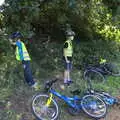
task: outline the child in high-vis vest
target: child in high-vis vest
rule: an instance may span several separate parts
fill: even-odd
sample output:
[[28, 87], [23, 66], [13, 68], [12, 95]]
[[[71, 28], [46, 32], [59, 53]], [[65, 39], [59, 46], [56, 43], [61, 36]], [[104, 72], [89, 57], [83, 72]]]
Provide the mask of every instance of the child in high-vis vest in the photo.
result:
[[[10, 38], [11, 39], [9, 39], [11, 44], [16, 46], [16, 53], [15, 51], [16, 59], [21, 62], [22, 62], [24, 71], [24, 76], [25, 80], [29, 86], [31, 86], [35, 88], [36, 89], [38, 89], [37, 81], [36, 83], [33, 78], [32, 73], [30, 66], [30, 61], [31, 59], [25, 45], [21, 40], [22, 35], [21, 34], [20, 32], [16, 32], [12, 34]], [[13, 40], [14, 38], [14, 42]]]
[[75, 34], [73, 31], [67, 31], [66, 36], [66, 40], [64, 44], [63, 55], [64, 63], [65, 67], [64, 65], [65, 69], [64, 74], [64, 84], [65, 84], [69, 85], [72, 81], [70, 77], [70, 72], [72, 68], [72, 61], [73, 49], [72, 42], [74, 38]]

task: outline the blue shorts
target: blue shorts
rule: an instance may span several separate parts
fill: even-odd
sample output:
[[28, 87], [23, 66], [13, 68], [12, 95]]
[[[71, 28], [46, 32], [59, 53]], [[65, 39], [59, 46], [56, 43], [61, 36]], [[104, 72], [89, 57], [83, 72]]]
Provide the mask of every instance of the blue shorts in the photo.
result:
[[64, 63], [64, 68], [67, 70], [71, 71], [72, 67], [72, 63], [71, 60], [68, 64], [65, 60]]

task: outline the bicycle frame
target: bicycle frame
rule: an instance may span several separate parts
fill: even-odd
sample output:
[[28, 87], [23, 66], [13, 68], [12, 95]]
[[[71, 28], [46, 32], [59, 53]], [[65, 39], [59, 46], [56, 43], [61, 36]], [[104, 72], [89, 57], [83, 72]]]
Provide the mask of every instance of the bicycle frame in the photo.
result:
[[[53, 97], [56, 96], [65, 102], [67, 106], [69, 113], [73, 114], [71, 115], [76, 115], [80, 113], [81, 109], [82, 110], [88, 115], [94, 118], [100, 118], [104, 116], [106, 114], [107, 108], [105, 103], [100, 97], [93, 94], [93, 96], [91, 92], [87, 93], [86, 92], [80, 97], [76, 95], [81, 92], [78, 90], [76, 90], [72, 91], [73, 95], [74, 95], [73, 97], [69, 97], [64, 95], [62, 95], [54, 89], [52, 87], [53, 83], [54, 83], [58, 80], [54, 79], [56, 80], [47, 81], [45, 85], [45, 91], [49, 93], [49, 95], [47, 94], [40, 94], [35, 96], [33, 100], [32, 105], [33, 112], [38, 119], [42, 119], [48, 117], [46, 118], [50, 117], [45, 115], [47, 114], [48, 114], [52, 111], [50, 118], [54, 118], [52, 119], [55, 120], [57, 118], [59, 111], [58, 107], [59, 108], [57, 103]], [[96, 114], [97, 110], [98, 112], [100, 109], [100, 113]], [[43, 98], [45, 99], [40, 99]], [[43, 101], [38, 101], [41, 100]], [[37, 108], [39, 107], [40, 109]], [[101, 106], [102, 104], [102, 108]], [[45, 114], [44, 113], [45, 111]]]
[[106, 104], [107, 105], [112, 105], [118, 103], [118, 99], [112, 96], [108, 93], [105, 92], [95, 91], [90, 88], [88, 91], [89, 94], [91, 94], [99, 96]]
[[[101, 115], [107, 113], [105, 112], [106, 110], [106, 106], [104, 101], [98, 96], [92, 95], [92, 93], [88, 92], [90, 93], [84, 93], [84, 95], [80, 97], [76, 95], [75, 93], [73, 97], [69, 97], [64, 95], [62, 95], [58, 92], [52, 88], [52, 84], [56, 82], [56, 80], [54, 80], [46, 82], [45, 89], [45, 90], [50, 94], [45, 96], [47, 96], [47, 100], [45, 104], [45, 108], [48, 107], [48, 108], [51, 107], [52, 104], [54, 99], [53, 96], [56, 96], [62, 100], [67, 104], [69, 109], [75, 110], [76, 114], [77, 113], [81, 112], [79, 111], [82, 110], [86, 113], [90, 116], [93, 117], [97, 117], [94, 115], [90, 115], [93, 113], [88, 114], [90, 112], [86, 112], [86, 111], [85, 109], [86, 109], [90, 110], [89, 109], [93, 110], [93, 111], [98, 109], [98, 102], [95, 100], [97, 100], [104, 105], [105, 110], [104, 113], [100, 113]], [[87, 100], [88, 99], [87, 103], [86, 104], [85, 99]], [[85, 103], [85, 105], [83, 105], [83, 103], [84, 101]], [[86, 108], [84, 109], [83, 109], [84, 107]]]
[[101, 68], [99, 67], [94, 67], [96, 66], [92, 67], [89, 67], [85, 70], [90, 71], [95, 71], [101, 73], [102, 75], [107, 74], [107, 72]]
[[49, 106], [53, 97], [53, 95], [57, 96], [58, 97], [68, 104], [70, 106], [76, 109], [81, 109], [81, 105], [77, 105], [75, 101], [81, 101], [81, 98], [76, 97], [78, 96], [70, 97], [69, 97], [62, 95], [54, 90], [55, 89], [51, 89], [49, 90], [50, 96], [47, 101], [46, 106]]
[[118, 102], [118, 99], [112, 96], [107, 93], [103, 92], [102, 93], [98, 92], [95, 92], [95, 94], [98, 94], [101, 98], [102, 96], [102, 98], [107, 105], [112, 105]]

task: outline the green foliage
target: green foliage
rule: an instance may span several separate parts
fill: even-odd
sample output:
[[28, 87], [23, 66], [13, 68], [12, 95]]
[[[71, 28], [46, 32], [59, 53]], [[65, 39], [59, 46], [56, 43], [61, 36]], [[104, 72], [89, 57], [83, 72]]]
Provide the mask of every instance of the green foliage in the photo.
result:
[[0, 29], [2, 27], [3, 19], [4, 17], [2, 13], [0, 11]]
[[[3, 105], [5, 105], [5, 108], [9, 108], [2, 111], [0, 111], [1, 118], [4, 120], [16, 120], [20, 118], [20, 119], [25, 117], [22, 116], [28, 111], [19, 111], [19, 108], [30, 109], [30, 102], [34, 94], [30, 87], [26, 87], [28, 86], [23, 83], [24, 79], [22, 70], [22, 66], [17, 63], [13, 55], [12, 54], [14, 53], [9, 53], [9, 55], [3, 57], [4, 61], [4, 63], [0, 65], [0, 91], [1, 89], [0, 96], [0, 103], [2, 102]], [[34, 74], [34, 76], [39, 82], [41, 90], [41, 92], [44, 87], [44, 83], [46, 79], [48, 79], [52, 78], [57, 74], [61, 75], [63, 72], [62, 51], [62, 44], [45, 42], [46, 43], [33, 44], [28, 47], [28, 51], [29, 50], [32, 57], [32, 62], [31, 60], [32, 65], [32, 69]], [[89, 42], [82, 42], [79, 44], [75, 44], [74, 47], [74, 56], [73, 63], [74, 61], [73, 70], [71, 74], [71, 75], [74, 82], [67, 90], [63, 91], [59, 90], [61, 92], [66, 95], [71, 95], [69, 90], [73, 89], [73, 90], [77, 88], [82, 90], [80, 91], [84, 92], [86, 89], [86, 82], [83, 78], [83, 74], [82, 71], [77, 69], [77, 67], [83, 63], [84, 57], [86, 60], [90, 60], [93, 62], [92, 60], [87, 58], [91, 55], [102, 55], [110, 59], [114, 58], [114, 55], [110, 54], [110, 51], [107, 51], [107, 48], [111, 47], [111, 51], [113, 51], [113, 49], [117, 49], [112, 47], [113, 45], [116, 46], [113, 43], [109, 44], [103, 42], [99, 40], [99, 44], [97, 41], [93, 40], [92, 42], [88, 41]], [[104, 90], [113, 94], [114, 95], [118, 94], [117, 92], [120, 87], [119, 78], [114, 78], [110, 77], [104, 85], [100, 83], [99, 82], [96, 86], [95, 85], [96, 89]], [[66, 120], [69, 118], [69, 114], [67, 114], [65, 110], [65, 106], [62, 102], [58, 102], [62, 110], [61, 109], [61, 114], [60, 118], [62, 118]], [[29, 117], [30, 119], [31, 117], [31, 111], [29, 111]], [[24, 106], [24, 107], [19, 106], [24, 102]], [[18, 104], [17, 100], [21, 101]], [[107, 46], [106, 48], [102, 46]], [[20, 73], [15, 73], [18, 71]], [[25, 106], [27, 103], [29, 105]], [[110, 56], [110, 58], [108, 57], [106, 56]], [[66, 113], [66, 115], [63, 114]], [[72, 119], [71, 116], [70, 119]], [[58, 90], [58, 85], [57, 88]], [[26, 97], [26, 102], [25, 100]]]
[[12, 94], [12, 90], [8, 88], [3, 88], [1, 89], [0, 90], [0, 103], [2, 101], [3, 102], [8, 99], [8, 96], [9, 98]]
[[[58, 74], [62, 75], [64, 70], [63, 66], [62, 55], [63, 42], [65, 38], [64, 32], [69, 24], [76, 33], [76, 37], [74, 43], [73, 69], [72, 74], [72, 79], [76, 82], [66, 91], [66, 95], [71, 89], [80, 88], [83, 92], [86, 88], [86, 84], [83, 78], [83, 71], [78, 68], [84, 68], [84, 63], [93, 63], [97, 62], [90, 57], [93, 56], [105, 58], [109, 61], [115, 62], [119, 63], [120, 57], [120, 31], [119, 27], [120, 23], [120, 11], [119, 6], [114, 5], [118, 0], [81, 0], [32, 0], [27, 1], [25, 0], [6, 0], [6, 4], [2, 6], [4, 11], [0, 13], [0, 92], [0, 103], [4, 104], [3, 107], [9, 109], [5, 109], [1, 112], [0, 110], [0, 119], [5, 120], [13, 120], [22, 119], [22, 115], [20, 115], [13, 109], [10, 108], [13, 106], [8, 104], [12, 102], [7, 99], [13, 100], [14, 99], [9, 97], [14, 94], [18, 93], [18, 97], [24, 93], [26, 93], [25, 97], [32, 96], [33, 92], [28, 89], [31, 89], [24, 84], [23, 70], [22, 65], [16, 62], [13, 50], [8, 41], [8, 37], [12, 32], [16, 31], [20, 31], [24, 36], [27, 47], [32, 59], [31, 64], [34, 77], [38, 80], [42, 90], [43, 84], [45, 81], [45, 79], [49, 79]], [[116, 95], [117, 91], [120, 87], [119, 78], [109, 77], [106, 84], [98, 84], [95, 86], [97, 89], [104, 90]], [[48, 34], [50, 38], [50, 42], [48, 39], [42, 40], [41, 34]], [[63, 116], [66, 111], [62, 110], [62, 118], [66, 120], [70, 116], [67, 114]], [[32, 42], [25, 38], [32, 38]], [[112, 8], [108, 3], [112, 2]], [[60, 107], [64, 108], [64, 105]]]
[[[94, 40], [90, 42], [91, 41], [80, 42], [74, 45], [75, 46], [74, 51], [73, 62], [76, 67], [79, 68], [80, 65], [83, 69], [84, 67], [84, 65], [87, 64], [95, 64], [99, 62], [100, 58], [105, 58], [108, 62], [113, 61], [119, 59], [120, 56], [119, 47], [120, 44], [114, 41], [105, 41], [101, 39], [97, 40], [99, 39], [95, 40]], [[98, 60], [97, 62], [95, 58], [98, 58]]]
[[9, 49], [10, 48], [8, 40], [6, 37], [6, 35], [3, 29], [0, 29], [0, 54], [8, 52], [7, 51], [6, 47], [7, 45]]
[[[23, 33], [24, 36], [27, 37], [34, 33], [38, 36], [42, 33], [47, 33], [54, 37], [55, 35], [56, 39], [61, 40], [58, 38], [62, 35], [63, 37], [63, 31], [65, 31], [67, 22], [69, 24], [70, 24], [77, 34], [75, 35], [85, 38], [93, 39], [93, 37], [99, 34], [105, 35], [103, 34], [106, 33], [105, 37], [109, 37], [110, 39], [114, 40], [116, 35], [115, 32], [115, 30], [110, 30], [112, 28], [117, 26], [118, 24], [114, 25], [114, 20], [116, 22], [115, 23], [119, 23], [119, 14], [117, 18], [116, 16], [112, 16], [112, 13], [110, 9], [108, 9], [102, 0], [96, 0], [86, 1], [88, 0], [83, 1], [75, 0], [77, 1], [70, 0], [66, 0], [60, 1], [62, 0], [42, 1], [32, 1], [34, 0], [29, 1], [19, 0], [21, 1], [11, 0], [6, 0], [6, 4], [4, 7], [3, 16], [4, 14], [4, 24], [6, 28], [6, 32], [9, 33], [18, 30]], [[107, 25], [110, 29], [102, 32], [101, 31], [105, 30], [105, 29]], [[115, 35], [108, 36], [112, 33]], [[56, 34], [58, 35], [57, 37]]]

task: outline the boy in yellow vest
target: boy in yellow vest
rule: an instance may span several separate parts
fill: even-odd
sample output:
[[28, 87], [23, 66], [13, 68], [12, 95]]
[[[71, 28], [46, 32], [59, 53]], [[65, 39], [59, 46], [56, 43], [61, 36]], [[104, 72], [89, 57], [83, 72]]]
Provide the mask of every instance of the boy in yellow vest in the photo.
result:
[[[24, 71], [24, 77], [29, 86], [31, 86], [35, 88], [36, 90], [38, 86], [37, 83], [38, 82], [35, 82], [33, 78], [32, 73], [30, 66], [30, 61], [31, 59], [25, 45], [21, 40], [22, 35], [21, 34], [20, 32], [16, 32], [12, 34], [10, 38], [10, 42], [11, 44], [16, 46], [16, 53], [15, 51], [16, 59], [21, 62], [22, 62]], [[11, 40], [13, 39], [16, 41]]]
[[65, 66], [63, 67], [65, 67], [64, 76], [64, 84], [65, 84], [69, 85], [72, 81], [70, 77], [70, 72], [72, 68], [72, 61], [73, 49], [72, 42], [74, 38], [75, 34], [73, 31], [67, 31], [66, 34], [66, 40], [64, 44], [63, 55], [64, 62]]

